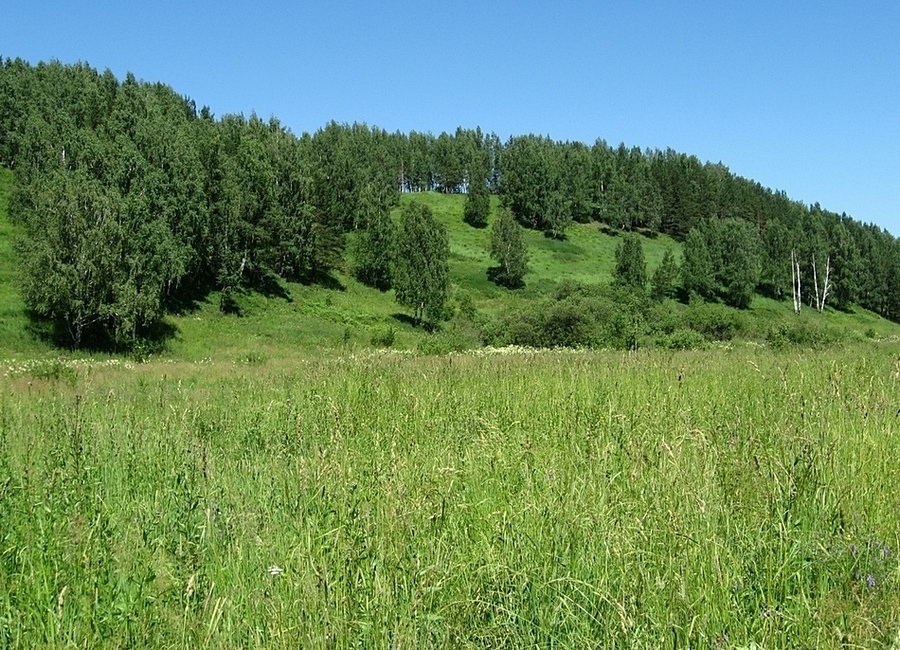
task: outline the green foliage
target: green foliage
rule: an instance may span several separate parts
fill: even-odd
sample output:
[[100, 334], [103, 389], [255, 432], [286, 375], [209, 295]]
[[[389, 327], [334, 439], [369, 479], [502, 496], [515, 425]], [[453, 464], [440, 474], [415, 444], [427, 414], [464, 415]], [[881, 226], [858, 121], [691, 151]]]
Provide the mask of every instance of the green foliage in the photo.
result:
[[830, 261], [830, 275], [829, 280], [833, 287], [830, 296], [831, 304], [838, 309], [849, 309], [852, 304], [860, 295], [860, 278], [864, 275], [863, 262], [856, 243], [853, 238], [848, 227], [842, 220], [833, 225], [830, 235], [830, 255], [826, 259]]
[[608, 347], [622, 349], [636, 349], [646, 333], [648, 308], [646, 298], [631, 291], [606, 287], [568, 283], [559, 287], [553, 298], [508, 311], [500, 315], [488, 337], [488, 342], [497, 345], [516, 345], [540, 348], [593, 348]]
[[647, 276], [646, 264], [640, 239], [636, 234], [628, 233], [622, 240], [616, 250], [616, 264], [612, 281], [619, 286], [634, 292], [642, 293], [646, 290]]
[[371, 344], [376, 347], [389, 348], [393, 346], [396, 340], [396, 329], [392, 326], [388, 326], [380, 329], [374, 333], [372, 335], [370, 339]]
[[700, 228], [692, 229], [685, 241], [681, 268], [683, 285], [688, 293], [708, 299], [718, 296], [728, 305], [740, 309], [748, 309], [760, 278], [760, 240], [752, 224], [746, 221], [731, 218], [723, 220], [709, 220]]
[[[564, 278], [595, 285], [607, 282], [615, 265], [610, 229], [636, 230], [653, 236], [643, 242], [657, 297], [672, 296], [672, 261], [663, 250], [685, 236], [684, 292], [748, 309], [755, 291], [782, 299], [790, 278], [789, 253], [797, 253], [806, 302], [830, 261], [831, 304], [843, 311], [858, 307], [900, 321], [900, 244], [887, 232], [815, 206], [806, 206], [732, 173], [722, 164], [701, 164], [694, 156], [596, 142], [591, 146], [530, 135], [512, 137], [504, 145], [496, 135], [462, 127], [451, 133], [389, 133], [368, 125], [330, 123], [313, 134], [294, 135], [276, 120], [230, 114], [218, 119], [163, 84], [101, 74], [87, 66], [0, 60], [0, 161], [16, 169], [16, 190], [10, 205], [10, 221], [34, 258], [1, 273], [18, 277], [28, 296], [0, 296], [7, 309], [0, 318], [5, 346], [30, 345], [59, 328], [71, 344], [99, 344], [122, 350], [174, 342], [175, 326], [191, 332], [194, 324], [179, 319], [218, 297], [224, 310], [252, 318], [254, 309], [281, 314], [272, 325], [280, 342], [291, 310], [291, 292], [301, 295], [300, 305], [320, 287], [349, 288], [338, 316], [321, 331], [347, 347], [361, 341], [391, 308], [355, 281], [355, 277], [383, 290], [389, 286], [388, 210], [415, 193], [439, 188], [444, 204], [428, 194], [420, 197], [450, 231], [449, 277], [472, 294], [483, 315], [516, 308], [518, 300], [542, 301]], [[484, 232], [457, 226], [464, 217], [481, 224], [488, 187], [528, 230], [521, 234], [530, 254], [528, 289], [514, 295], [499, 291], [484, 275], [490, 265]], [[602, 333], [586, 337], [603, 343], [657, 335], [655, 328], [602, 311]], [[303, 341], [317, 328], [295, 313]], [[399, 346], [418, 335], [409, 328], [398, 331]], [[754, 325], [744, 333], [764, 337], [765, 327]], [[32, 322], [24, 326], [26, 305]]]
[[719, 223], [713, 238], [716, 248], [716, 280], [721, 289], [722, 297], [726, 304], [739, 309], [748, 309], [760, 277], [760, 245], [759, 238], [752, 224], [743, 220], [729, 219]]
[[766, 335], [766, 342], [774, 348], [779, 349], [785, 349], [797, 347], [819, 349], [830, 346], [846, 343], [846, 335], [833, 328], [807, 318], [799, 317], [790, 322], [781, 322], [771, 326]]
[[699, 332], [690, 328], [679, 328], [670, 333], [661, 337], [657, 341], [657, 345], [663, 349], [676, 350], [697, 350], [706, 348], [709, 344], [707, 338]]
[[391, 270], [395, 238], [394, 227], [390, 217], [389, 208], [385, 201], [380, 200], [370, 192], [363, 195], [360, 213], [357, 220], [357, 229], [351, 250], [353, 275], [363, 283], [383, 291], [391, 288]]
[[444, 304], [449, 292], [449, 271], [448, 267], [449, 241], [445, 226], [435, 220], [429, 207], [421, 203], [413, 202], [403, 205], [395, 247], [396, 255], [392, 274], [397, 302], [413, 310], [414, 319], [419, 323], [426, 319], [435, 322], [442, 318]]
[[683, 259], [681, 267], [682, 286], [690, 294], [706, 298], [712, 298], [715, 294], [715, 270], [712, 257], [703, 231], [697, 228], [692, 228], [688, 234], [683, 244]]
[[673, 297], [676, 291], [679, 275], [679, 269], [671, 248], [666, 248], [661, 262], [654, 272], [651, 281], [651, 296], [656, 300], [660, 300]]
[[573, 219], [570, 188], [566, 187], [563, 151], [548, 139], [530, 135], [510, 139], [501, 161], [501, 191], [504, 204], [520, 222], [528, 227], [541, 230], [549, 237], [563, 239], [566, 229]]
[[528, 259], [528, 252], [520, 227], [509, 210], [504, 208], [500, 212], [491, 229], [491, 244], [490, 253], [492, 258], [500, 265], [489, 270], [489, 276], [496, 283], [509, 288], [515, 288], [523, 286], [524, 275], [527, 271]]
[[692, 300], [689, 305], [684, 315], [684, 323], [691, 329], [701, 334], [709, 340], [714, 341], [727, 341], [736, 337], [744, 328], [744, 321], [739, 312], [724, 305], [713, 303], [708, 303], [698, 300]]
[[484, 345], [480, 328], [475, 322], [464, 316], [460, 315], [446, 322], [437, 330], [429, 333], [420, 340], [416, 350], [421, 354], [430, 355], [445, 355], [453, 353], [460, 353], [480, 348]]
[[162, 316], [162, 294], [165, 283], [178, 279], [183, 272], [177, 244], [163, 223], [153, 219], [138, 206], [130, 205], [115, 191], [90, 178], [81, 169], [71, 172], [60, 171], [44, 175], [41, 192], [33, 191], [33, 201], [19, 214], [26, 232], [18, 247], [22, 264], [23, 297], [31, 310], [64, 324], [74, 347], [79, 347], [86, 328], [108, 324], [115, 334], [135, 340], [138, 328], [152, 324]]
[[483, 182], [475, 182], [469, 184], [467, 195], [463, 212], [463, 220], [472, 227], [479, 228], [483, 228], [487, 226], [490, 209], [490, 196], [487, 188]]

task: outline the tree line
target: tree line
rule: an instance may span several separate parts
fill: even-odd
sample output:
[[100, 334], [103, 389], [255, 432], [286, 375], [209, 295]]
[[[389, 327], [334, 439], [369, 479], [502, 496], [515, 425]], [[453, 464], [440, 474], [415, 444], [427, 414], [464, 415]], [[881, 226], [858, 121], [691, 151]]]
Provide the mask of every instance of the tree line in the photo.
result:
[[129, 73], [123, 81], [83, 64], [29, 63], [0, 57], [0, 162], [16, 172], [9, 214], [25, 233], [19, 245], [24, 297], [32, 312], [60, 324], [76, 346], [91, 331], [121, 341], [136, 340], [197, 291], [217, 290], [223, 311], [237, 309], [236, 295], [248, 288], [277, 292], [279, 278], [309, 282], [328, 282], [335, 272], [347, 272], [380, 289], [392, 288], [417, 319], [440, 319], [440, 295], [446, 295], [446, 234], [424, 206], [405, 209], [398, 225], [389, 216], [402, 192], [466, 193], [465, 221], [475, 227], [487, 226], [491, 194], [499, 194], [502, 206], [490, 247], [499, 265], [491, 275], [505, 286], [520, 286], [527, 258], [518, 228], [534, 228], [561, 239], [572, 222], [595, 222], [617, 231], [669, 234], [684, 243], [680, 285], [687, 293], [745, 308], [755, 292], [804, 304], [845, 309], [856, 304], [900, 322], [900, 243], [885, 230], [815, 206], [807, 206], [711, 163], [676, 152], [557, 141], [537, 135], [512, 136], [503, 143], [496, 134], [461, 128], [452, 133], [392, 133], [362, 124], [327, 124], [314, 133], [294, 134], [276, 119], [214, 114], [163, 84], [141, 82]]

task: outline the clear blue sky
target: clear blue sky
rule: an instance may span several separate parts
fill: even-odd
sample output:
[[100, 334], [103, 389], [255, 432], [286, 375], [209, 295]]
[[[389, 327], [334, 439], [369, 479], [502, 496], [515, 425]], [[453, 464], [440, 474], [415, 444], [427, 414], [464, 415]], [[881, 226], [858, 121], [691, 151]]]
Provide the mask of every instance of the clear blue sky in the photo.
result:
[[144, 81], [162, 81], [215, 112], [277, 117], [295, 133], [313, 132], [330, 121], [367, 123], [390, 130], [439, 132], [477, 126], [502, 136], [533, 133], [592, 143], [599, 137], [613, 144], [675, 150], [729, 166], [732, 171], [801, 200], [881, 226], [900, 236], [900, 3], [895, 0], [843, 2], [771, 1], [536, 2], [311, 1], [247, 2], [113, 2], [2, 0], [0, 4], [0, 55], [30, 61], [85, 62], [102, 71], [108, 67], [121, 80], [128, 70]]

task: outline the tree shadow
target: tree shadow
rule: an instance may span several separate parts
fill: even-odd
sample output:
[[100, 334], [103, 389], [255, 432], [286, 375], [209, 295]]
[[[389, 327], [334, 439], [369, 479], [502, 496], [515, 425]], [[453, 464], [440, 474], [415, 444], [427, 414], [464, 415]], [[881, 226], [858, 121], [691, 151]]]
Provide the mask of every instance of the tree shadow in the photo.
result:
[[26, 315], [29, 321], [25, 329], [31, 337], [55, 348], [81, 351], [92, 353], [116, 354], [139, 353], [143, 355], [161, 352], [166, 346], [167, 342], [174, 338], [178, 332], [177, 326], [163, 318], [145, 326], [138, 328], [134, 339], [116, 338], [109, 323], [96, 323], [83, 329], [80, 341], [76, 342], [68, 325], [61, 319], [48, 318], [28, 309]]
[[344, 292], [347, 288], [342, 284], [340, 280], [331, 273], [320, 271], [296, 277], [291, 279], [305, 286], [311, 286], [316, 285], [327, 289]]
[[390, 317], [402, 324], [410, 326], [414, 328], [420, 328], [430, 333], [436, 331], [439, 326], [426, 320], [417, 321], [414, 317], [404, 313], [393, 313]]
[[616, 237], [620, 236], [620, 230], [613, 228], [607, 224], [599, 224], [598, 228], [601, 233], [608, 236], [612, 237]]
[[293, 303], [293, 298], [289, 291], [281, 283], [278, 276], [273, 273], [267, 273], [261, 275], [251, 283], [250, 288], [255, 291], [268, 298], [279, 298], [284, 300], [289, 303]]
[[182, 316], [199, 311], [203, 303], [207, 301], [209, 296], [215, 289], [213, 281], [208, 278], [197, 278], [190, 281], [182, 280], [166, 297], [165, 302], [166, 312], [173, 315]]
[[518, 289], [525, 286], [524, 280], [520, 278], [516, 280], [504, 277], [502, 273], [502, 267], [498, 266], [487, 268], [487, 276], [490, 281], [497, 285], [510, 289]]

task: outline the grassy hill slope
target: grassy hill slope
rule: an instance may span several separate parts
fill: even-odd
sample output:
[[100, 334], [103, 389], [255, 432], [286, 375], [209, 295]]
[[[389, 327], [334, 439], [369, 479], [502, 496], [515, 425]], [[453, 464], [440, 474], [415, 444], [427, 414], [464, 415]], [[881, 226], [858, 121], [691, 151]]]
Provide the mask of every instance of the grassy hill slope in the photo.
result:
[[17, 230], [10, 222], [7, 215], [9, 195], [11, 190], [13, 175], [11, 171], [0, 167], [0, 350], [3, 354], [12, 355], [19, 353], [35, 353], [45, 348], [29, 334], [29, 321], [25, 314], [25, 306], [18, 289], [16, 256], [13, 248]]
[[[391, 341], [394, 347], [408, 349], [420, 347], [428, 334], [410, 325], [390, 292], [381, 292], [364, 286], [343, 272], [337, 276], [340, 288], [284, 283], [286, 297], [269, 298], [253, 293], [239, 297], [244, 316], [225, 315], [218, 310], [219, 298], [215, 293], [190, 312], [166, 318], [173, 334], [166, 344], [165, 355], [185, 360], [213, 359], [252, 362], [290, 355], [301, 349], [307, 354], [336, 348], [353, 349], [372, 346], [374, 340]], [[451, 307], [466, 301], [487, 317], [547, 296], [564, 280], [589, 284], [609, 282], [620, 237], [608, 234], [596, 224], [571, 224], [565, 241], [549, 239], [538, 232], [525, 231], [531, 261], [523, 288], [512, 291], [489, 282], [486, 271], [494, 264], [488, 253], [490, 229], [475, 229], [461, 221], [465, 196], [424, 193], [402, 195], [401, 204], [416, 200], [427, 204], [448, 229], [450, 240]], [[16, 281], [16, 265], [13, 244], [15, 230], [7, 216], [7, 203], [13, 176], [9, 170], [0, 170], [0, 357], [54, 355], [60, 352], [32, 335]], [[884, 337], [900, 335], [900, 327], [868, 312], [814, 314], [809, 310], [799, 320], [851, 332], [854, 337]], [[756, 297], [750, 310], [739, 315], [749, 332], [760, 332], [779, 323], [797, 323], [788, 303]], [[650, 275], [661, 260], [665, 250], [670, 247], [680, 259], [680, 244], [665, 236], [642, 239]], [[672, 302], [671, 311], [682, 312], [689, 307]]]

